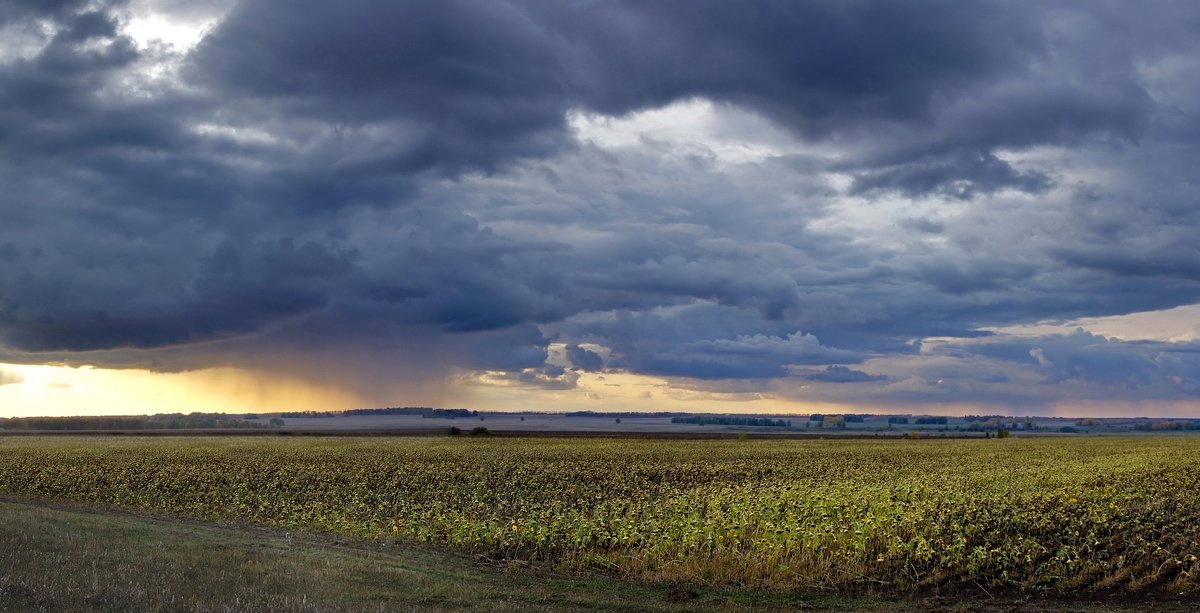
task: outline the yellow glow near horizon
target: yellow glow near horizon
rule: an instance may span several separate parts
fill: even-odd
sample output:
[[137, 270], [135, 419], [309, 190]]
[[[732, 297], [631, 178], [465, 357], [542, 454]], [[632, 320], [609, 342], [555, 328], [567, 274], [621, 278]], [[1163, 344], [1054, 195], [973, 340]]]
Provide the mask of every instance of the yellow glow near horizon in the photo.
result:
[[800, 399], [788, 396], [786, 391], [734, 394], [708, 392], [690, 388], [683, 382], [674, 382], [657, 377], [625, 373], [581, 373], [576, 388], [567, 390], [546, 390], [501, 380], [489, 380], [486, 375], [478, 375], [461, 382], [455, 405], [479, 410], [556, 412], [573, 411], [619, 412], [630, 411], [656, 412], [661, 411], [706, 413], [803, 414], [815, 413], [904, 414], [957, 416], [975, 414], [1032, 415], [1048, 417], [1169, 417], [1192, 418], [1200, 416], [1200, 401], [1175, 400], [1129, 401], [1064, 400], [1041, 408], [1023, 410], [966, 402], [895, 404], [839, 402]]
[[[161, 373], [135, 369], [0, 364], [0, 417], [216, 412], [233, 413], [315, 410], [323, 411], [392, 406], [437, 406], [493, 411], [563, 412], [588, 410], [597, 412], [656, 411], [711, 413], [802, 414], [815, 413], [901, 413], [947, 415], [982, 414], [1026, 414], [998, 407], [958, 403], [938, 403], [908, 406], [808, 401], [791, 397], [785, 392], [712, 393], [684, 382], [627, 373], [581, 373], [575, 388], [552, 391], [483, 374], [461, 375], [446, 396], [428, 396], [416, 390], [395, 390], [377, 395], [361, 394], [279, 374], [224, 367], [176, 373]], [[1031, 412], [1044, 416], [1075, 417], [1194, 417], [1200, 415], [1200, 401], [1067, 401]]]
[[727, 413], [774, 413], [849, 412], [847, 405], [821, 402], [810, 402], [784, 398], [764, 393], [717, 393], [687, 388], [658, 377], [624, 373], [581, 373], [576, 388], [565, 390], [549, 390], [503, 382], [489, 381], [486, 375], [473, 377], [460, 386], [459, 399], [464, 406], [479, 410], [552, 412], [561, 411], [581, 411], [614, 412], [633, 411], [654, 412], [661, 411]]
[[211, 412], [235, 413], [296, 410], [336, 410], [363, 406], [362, 399], [352, 393], [317, 386], [298, 379], [231, 368], [216, 368], [175, 373], [160, 373], [137, 369], [110, 369], [48, 365], [16, 365], [0, 364], [1, 368], [20, 381], [0, 386], [0, 417]]

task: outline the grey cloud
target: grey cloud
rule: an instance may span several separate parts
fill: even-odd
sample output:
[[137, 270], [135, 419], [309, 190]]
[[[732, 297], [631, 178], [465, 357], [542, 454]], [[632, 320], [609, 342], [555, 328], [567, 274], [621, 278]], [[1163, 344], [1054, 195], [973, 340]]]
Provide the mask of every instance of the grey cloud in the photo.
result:
[[[880, 407], [892, 409], [933, 405], [956, 405], [971, 404], [996, 407], [1019, 412], [1043, 412], [1065, 398], [1063, 389], [1037, 384], [1038, 377], [1012, 365], [1008, 365], [977, 356], [964, 358], [891, 356], [871, 360], [868, 364], [871, 371], [879, 374], [863, 376], [854, 374], [857, 370], [848, 368], [852, 374], [841, 373], [809, 372], [798, 379], [779, 379], [771, 382], [770, 393], [795, 400], [845, 403], [863, 407]], [[1005, 383], [995, 381], [998, 367], [1013, 371]]]
[[[175, 268], [166, 271], [150, 262], [141, 262], [137, 249], [90, 255], [96, 272], [86, 280], [74, 277], [66, 270], [35, 276], [24, 270], [0, 279], [8, 307], [0, 312], [0, 332], [11, 347], [28, 351], [83, 350], [161, 346], [215, 338], [256, 330], [266, 322], [289, 318], [324, 306], [328, 299], [324, 284], [351, 265], [318, 245], [307, 243], [298, 248], [287, 239], [251, 245], [245, 252], [225, 242], [208, 257], [196, 263], [177, 263]], [[131, 265], [135, 274], [127, 276], [112, 269]], [[137, 276], [137, 268], [144, 268], [148, 274]], [[184, 272], [189, 278], [173, 277]], [[66, 295], [80, 300], [63, 300]]]
[[431, 4], [383, 3], [359, 0], [347, 4], [241, 1], [198, 51], [191, 69], [194, 77], [232, 96], [266, 99], [285, 111], [349, 126], [371, 126], [385, 129], [395, 137], [395, 144], [373, 153], [370, 163], [384, 172], [411, 172], [438, 167], [450, 169], [495, 167], [496, 162], [510, 156], [545, 155], [564, 144], [566, 99], [560, 81], [564, 70], [558, 63], [561, 39], [536, 23], [525, 7], [509, 2], [454, 1]]
[[536, 326], [527, 324], [506, 329], [483, 332], [475, 336], [456, 339], [452, 336], [448, 341], [457, 345], [456, 350], [467, 354], [460, 357], [458, 363], [463, 367], [484, 370], [507, 370], [540, 369], [544, 367], [548, 354], [547, 347], [548, 341]]
[[785, 331], [785, 324], [778, 323], [773, 326], [780, 332], [764, 334], [760, 332], [768, 322], [752, 312], [709, 303], [699, 303], [655, 312], [623, 312], [602, 316], [581, 315], [555, 327], [559, 334], [608, 347], [614, 352], [605, 366], [640, 373], [703, 379], [760, 379], [786, 376], [788, 365], [823, 364], [834, 362], [856, 362], [862, 360], [861, 354], [825, 346], [813, 335]]
[[927, 218], [909, 218], [902, 221], [902, 225], [906, 228], [919, 232], [929, 234], [941, 234], [945, 229], [945, 225], [935, 220]]
[[1035, 268], [1030, 264], [999, 261], [990, 258], [986, 260], [947, 261], [943, 260], [925, 263], [918, 266], [916, 272], [919, 279], [939, 291], [954, 295], [986, 291], [1001, 291], [1028, 278]]
[[508, 381], [547, 390], [570, 390], [576, 387], [580, 375], [576, 372], [559, 368], [548, 367], [541, 369], [526, 369], [518, 371], [495, 374], [488, 376], [494, 381]]
[[1038, 171], [1020, 172], [988, 152], [972, 154], [960, 154], [952, 159], [925, 159], [859, 174], [855, 179], [850, 191], [855, 194], [868, 194], [893, 191], [909, 197], [918, 197], [933, 193], [956, 199], [970, 199], [982, 194], [990, 194], [1003, 189], [1011, 189], [1032, 194], [1045, 193], [1052, 185], [1051, 178]]
[[1044, 382], [1050, 384], [1072, 379], [1084, 379], [1103, 386], [1134, 389], [1149, 385], [1160, 373], [1155, 360], [1161, 352], [1159, 348], [1113, 341], [1086, 333], [1078, 333], [1060, 338], [1044, 339], [1028, 350], [1045, 377]]
[[[1124, 341], [1108, 338], [1077, 329], [1074, 333], [1033, 337], [1001, 335], [978, 341], [967, 342], [956, 347], [961, 359], [977, 355], [1014, 362], [1037, 373], [1041, 384], [1048, 386], [1070, 381], [1081, 382], [1109, 391], [1144, 392], [1185, 399], [1200, 388], [1200, 346], [1195, 343], [1173, 343], [1142, 341]], [[989, 376], [988, 383], [1006, 383], [1007, 379], [996, 380]]]
[[[903, 405], [976, 403], [1027, 414], [1044, 414], [1064, 402], [1098, 403], [1193, 400], [1200, 389], [1200, 347], [1195, 343], [1177, 343], [1115, 340], [1079, 330], [1072, 333], [1031, 336], [1000, 334], [974, 339], [928, 342], [919, 356], [892, 355], [869, 360], [870, 371], [880, 373], [875, 380], [866, 380], [852, 368], [846, 377], [839, 366], [827, 367], [826, 371], [838, 373], [831, 377], [823, 377], [824, 372], [809, 373], [803, 378], [810, 382], [798, 389], [786, 379], [778, 381], [772, 391], [786, 397], [890, 406]], [[856, 385], [841, 385], [848, 380]]]
[[0, 27], [8, 22], [29, 19], [33, 17], [42, 18], [53, 18], [72, 14], [93, 3], [86, 0], [13, 0], [0, 7]]
[[585, 371], [593, 372], [598, 371], [603, 367], [603, 358], [598, 354], [576, 344], [571, 344], [566, 346], [566, 354], [567, 358], [575, 368]]
[[838, 365], [830, 365], [823, 371], [812, 373], [805, 376], [810, 380], [831, 383], [858, 383], [872, 381], [878, 381], [887, 379], [886, 375], [871, 375], [865, 372], [848, 368], [849, 367]]
[[1134, 77], [1133, 56], [1116, 51], [1093, 58], [1091, 32], [1075, 25], [1077, 15], [1047, 5], [1015, 7], [1003, 3], [887, 2], [848, 6], [825, 2], [758, 2], [752, 7], [721, 1], [639, 4], [619, 2], [553, 3], [536, 1], [474, 2], [467, 0], [421, 5], [358, 2], [337, 4], [249, 0], [239, 3], [192, 61], [192, 76], [229, 96], [258, 99], [284, 110], [341, 125], [386, 130], [393, 143], [371, 154], [376, 171], [494, 169], [514, 157], [546, 155], [567, 145], [563, 114], [574, 107], [617, 114], [699, 95], [752, 108], [803, 136], [861, 139], [873, 129], [887, 138], [862, 140], [875, 160], [862, 169], [858, 190], [897, 189], [905, 193], [941, 192], [961, 197], [1008, 188], [1042, 192], [1050, 180], [1036, 171], [1019, 172], [994, 157], [993, 150], [1070, 142], [1097, 133], [1135, 140], [1148, 122], [1153, 105]]
[[1189, 281], [1200, 281], [1200, 250], [1190, 241], [1179, 240], [1164, 244], [1135, 246], [1131, 248], [1122, 246], [1077, 245], [1056, 250], [1056, 254], [1065, 262], [1072, 265], [1100, 270], [1122, 277], [1137, 279], [1160, 277], [1173, 277]]
[[0, 261], [8, 264], [12, 264], [22, 259], [23, 255], [21, 249], [10, 243], [6, 243], [4, 244], [0, 244]]
[[[1020, 13], [1001, 10], [1001, 4], [985, 3], [968, 8], [951, 3], [880, 3], [850, 7], [824, 2], [761, 2], [752, 7], [713, 1], [643, 5], [593, 4], [593, 19], [578, 24], [610, 23], [612, 28], [592, 28], [599, 47], [584, 75], [592, 76], [599, 111], [618, 112], [646, 104], [635, 95], [661, 102], [688, 95], [709, 95], [758, 108], [804, 134], [819, 135], [846, 129], [859, 122], [920, 121], [926, 118], [937, 95], [971, 88], [971, 84], [1018, 68], [1035, 55], [1042, 42], [1036, 24]], [[620, 90], [605, 85], [620, 80], [627, 84]], [[933, 10], [941, 16], [936, 21], [926, 18]]]
[[[245, 0], [186, 58], [137, 47], [123, 35], [117, 5], [15, 2], [0, 8], [0, 25], [52, 19], [58, 28], [33, 57], [0, 55], [0, 345], [6, 359], [179, 369], [215, 364], [288, 364], [337, 348], [346, 363], [384, 379], [404, 370], [430, 379], [457, 369], [504, 371], [530, 386], [564, 385], [567, 375], [544, 370], [549, 343], [566, 343], [572, 366], [701, 379], [709, 389], [774, 378], [888, 398], [1030, 402], [1027, 373], [1063, 394], [1114, 388], [1170, 399], [1195, 394], [1194, 359], [1176, 346], [1134, 345], [1099, 339], [1048, 340], [1037, 346], [988, 337], [979, 327], [1156, 309], [1200, 301], [1195, 183], [1197, 92], [1192, 82], [1196, 9], [1188, 3], [1165, 3], [1168, 21], [1122, 5], [919, 2], [581, 2], [303, 3]], [[704, 146], [643, 139], [625, 149], [575, 141], [567, 112], [627, 113], [695, 97], [764, 117], [778, 131], [771, 143], [805, 150], [731, 163]], [[941, 364], [869, 381], [847, 366], [880, 357], [896, 360], [954, 359], [962, 371], [936, 372]], [[181, 82], [147, 77], [143, 69], [168, 60], [182, 63]], [[937, 356], [922, 353], [921, 338], [975, 339]], [[609, 347], [606, 361], [579, 344]]]
[[622, 266], [617, 275], [606, 274], [602, 277], [588, 280], [589, 284], [604, 288], [642, 294], [656, 293], [714, 300], [718, 303], [759, 308], [768, 319], [780, 319], [786, 310], [795, 308], [802, 300], [795, 278], [780, 271], [749, 271], [732, 258], [706, 258], [690, 261], [681, 255], [668, 255], [662, 259], [645, 261], [631, 266]]

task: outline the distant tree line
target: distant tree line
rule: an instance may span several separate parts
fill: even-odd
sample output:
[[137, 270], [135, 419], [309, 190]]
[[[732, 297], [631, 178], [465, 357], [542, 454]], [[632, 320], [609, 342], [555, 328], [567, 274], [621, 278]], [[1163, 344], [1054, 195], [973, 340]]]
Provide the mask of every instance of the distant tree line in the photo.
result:
[[146, 416], [82, 416], [60, 417], [28, 417], [0, 419], [0, 428], [11, 431], [26, 430], [68, 431], [73, 430], [140, 430], [163, 429], [255, 428], [267, 427], [262, 424], [246, 420], [243, 415], [235, 416], [218, 413], [193, 413], [191, 414], [165, 414]]
[[478, 416], [478, 412], [466, 409], [447, 409], [424, 407], [388, 407], [390, 408], [352, 409], [341, 411], [314, 411], [282, 412], [277, 414], [282, 418], [325, 418], [347, 416], [386, 416], [397, 415], [420, 416], [424, 418], [450, 418]]
[[714, 425], [737, 426], [772, 427], [788, 428], [792, 426], [790, 420], [776, 419], [761, 417], [727, 416], [695, 415], [691, 416], [672, 417], [671, 422], [681, 424]]
[[589, 417], [612, 418], [659, 418], [681, 416], [688, 416], [691, 414], [680, 412], [608, 412], [586, 411], [565, 412], [564, 417]]
[[944, 425], [948, 423], [948, 418], [945, 416], [921, 416], [916, 418], [914, 423], [918, 425]]
[[832, 418], [840, 419], [844, 423], [863, 423], [866, 416], [855, 414], [833, 415], [827, 415], [818, 413], [814, 413], [809, 416], [808, 420], [814, 422], [824, 422]]
[[1140, 431], [1161, 431], [1200, 430], [1200, 421], [1147, 421], [1134, 424], [1134, 429]]
[[966, 430], [974, 432], [1006, 429], [1037, 430], [1042, 429], [1034, 422], [1030, 420], [1020, 421], [1007, 421], [1013, 418], [993, 418], [986, 421], [977, 421], [967, 426]]

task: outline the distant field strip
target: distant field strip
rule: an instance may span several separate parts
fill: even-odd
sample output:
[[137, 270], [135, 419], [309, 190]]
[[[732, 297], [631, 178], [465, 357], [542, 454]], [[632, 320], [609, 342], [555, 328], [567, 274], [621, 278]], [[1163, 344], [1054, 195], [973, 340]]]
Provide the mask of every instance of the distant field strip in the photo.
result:
[[1024, 592], [1116, 591], [1171, 594], [1200, 592], [1200, 437], [1169, 437], [923, 441], [692, 441], [577, 439], [383, 438], [196, 438], [141, 439], [81, 438], [0, 438], [0, 492], [13, 496], [134, 507], [212, 519], [235, 519], [384, 540], [416, 540], [469, 550], [498, 560], [527, 559], [564, 569], [587, 569], [645, 580], [833, 591], [909, 592], [965, 587]]

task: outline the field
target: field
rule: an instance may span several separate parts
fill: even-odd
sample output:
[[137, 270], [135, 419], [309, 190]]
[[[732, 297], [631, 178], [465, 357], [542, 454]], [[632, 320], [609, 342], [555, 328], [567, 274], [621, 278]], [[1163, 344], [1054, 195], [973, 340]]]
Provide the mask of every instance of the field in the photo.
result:
[[236, 521], [385, 542], [420, 542], [471, 554], [496, 566], [535, 568], [573, 576], [605, 576], [640, 582], [720, 589], [792, 590], [804, 593], [901, 595], [966, 592], [991, 595], [1135, 594], [1195, 598], [1200, 586], [1200, 437], [874, 441], [768, 440], [693, 441], [529, 438], [220, 438], [22, 437], [0, 439], [0, 493], [12, 497], [144, 510], [209, 520]]
[[473, 562], [470, 558], [428, 548], [380, 546], [282, 530], [219, 525], [150, 515], [51, 505], [0, 502], [0, 611], [223, 611], [227, 612], [458, 611], [475, 608], [488, 611], [564, 611], [605, 609], [654, 613], [696, 609], [769, 610], [804, 607], [841, 610], [907, 611], [906, 603], [875, 603], [830, 597], [800, 599], [792, 595], [710, 591], [685, 603], [674, 602], [668, 590], [600, 578], [549, 577], [527, 572], [512, 572]]

